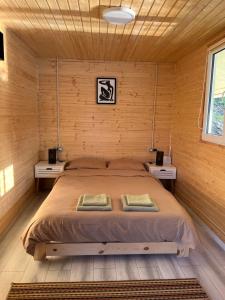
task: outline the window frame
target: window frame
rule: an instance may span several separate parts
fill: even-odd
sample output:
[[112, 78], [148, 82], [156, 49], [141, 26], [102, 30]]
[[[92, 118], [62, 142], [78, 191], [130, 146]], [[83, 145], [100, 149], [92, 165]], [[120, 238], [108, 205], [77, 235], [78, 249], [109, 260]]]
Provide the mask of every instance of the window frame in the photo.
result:
[[212, 84], [214, 64], [213, 65], [214, 61], [215, 54], [221, 52], [219, 51], [225, 50], [225, 39], [223, 39], [223, 40], [214, 45], [209, 48], [208, 49], [207, 71], [206, 83], [205, 90], [205, 96], [204, 111], [203, 120], [202, 139], [203, 141], [207, 141], [215, 144], [224, 145], [225, 147], [225, 117], [224, 120], [224, 130], [223, 135], [219, 136], [214, 135], [207, 132], [208, 123], [209, 113], [210, 100], [212, 88]]

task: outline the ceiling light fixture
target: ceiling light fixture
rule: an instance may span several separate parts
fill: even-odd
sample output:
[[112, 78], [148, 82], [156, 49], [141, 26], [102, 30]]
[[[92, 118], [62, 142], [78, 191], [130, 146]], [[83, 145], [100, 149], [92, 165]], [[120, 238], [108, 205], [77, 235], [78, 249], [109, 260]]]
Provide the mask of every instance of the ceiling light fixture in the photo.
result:
[[112, 8], [108, 8], [103, 11], [103, 18], [109, 23], [116, 25], [123, 25], [132, 22], [135, 18], [135, 13], [132, 9], [125, 7], [110, 7]]

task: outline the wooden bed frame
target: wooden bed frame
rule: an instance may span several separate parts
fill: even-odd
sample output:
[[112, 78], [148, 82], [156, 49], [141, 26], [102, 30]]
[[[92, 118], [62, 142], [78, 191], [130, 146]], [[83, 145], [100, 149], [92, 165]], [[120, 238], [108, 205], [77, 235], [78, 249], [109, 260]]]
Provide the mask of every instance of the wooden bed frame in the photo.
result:
[[144, 254], [175, 254], [179, 257], [189, 257], [189, 246], [179, 249], [177, 242], [169, 242], [147, 243], [116, 243], [40, 243], [36, 244], [34, 256], [34, 260], [44, 260], [48, 256], [70, 256], [93, 255], [121, 255]]

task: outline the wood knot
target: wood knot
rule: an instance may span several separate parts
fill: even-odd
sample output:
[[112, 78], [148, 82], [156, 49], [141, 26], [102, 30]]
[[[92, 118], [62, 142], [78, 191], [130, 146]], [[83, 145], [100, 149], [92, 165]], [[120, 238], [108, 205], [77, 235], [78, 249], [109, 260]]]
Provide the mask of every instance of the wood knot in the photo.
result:
[[57, 249], [55, 248], [52, 249], [54, 250], [52, 251], [57, 252]]
[[144, 250], [147, 250], [145, 251], [149, 250], [149, 247], [144, 247]]
[[102, 254], [104, 253], [104, 250], [101, 250], [97, 253]]

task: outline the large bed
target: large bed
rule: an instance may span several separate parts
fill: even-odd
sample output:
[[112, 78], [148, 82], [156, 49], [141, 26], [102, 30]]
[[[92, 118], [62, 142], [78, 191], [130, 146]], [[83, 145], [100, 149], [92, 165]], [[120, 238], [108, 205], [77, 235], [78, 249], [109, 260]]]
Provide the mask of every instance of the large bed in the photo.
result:
[[[180, 256], [188, 256], [189, 250], [196, 248], [197, 235], [191, 219], [187, 212], [177, 201], [171, 193], [164, 189], [160, 182], [144, 170], [122, 170], [100, 169], [72, 169], [64, 172], [58, 179], [52, 190], [28, 225], [22, 237], [23, 244], [27, 252], [39, 260], [51, 255], [79, 255], [130, 254], [175, 253]], [[120, 197], [124, 194], [141, 194], [148, 193], [153, 198], [160, 210], [156, 212], [128, 212], [123, 211]], [[94, 194], [105, 193], [112, 197], [112, 211], [76, 211], [79, 196], [86, 193]]]

